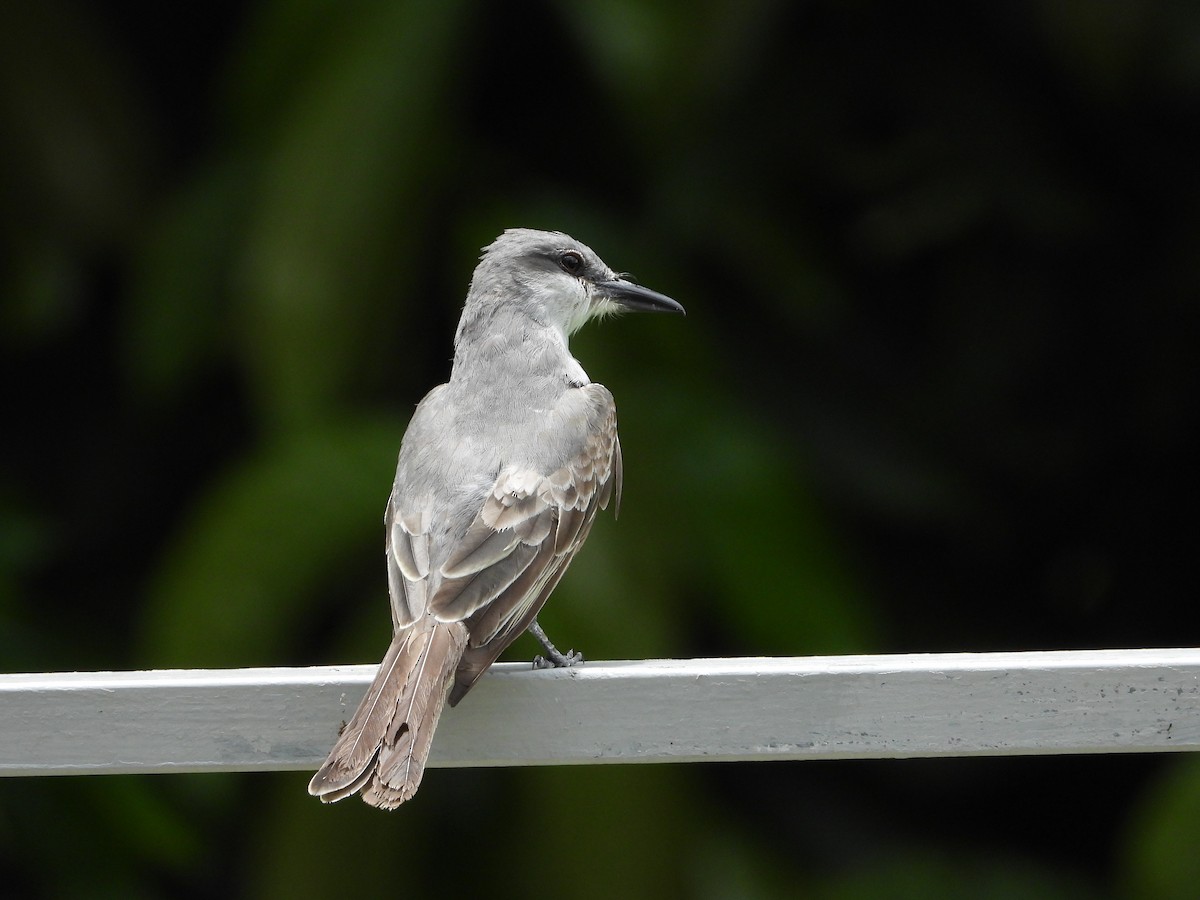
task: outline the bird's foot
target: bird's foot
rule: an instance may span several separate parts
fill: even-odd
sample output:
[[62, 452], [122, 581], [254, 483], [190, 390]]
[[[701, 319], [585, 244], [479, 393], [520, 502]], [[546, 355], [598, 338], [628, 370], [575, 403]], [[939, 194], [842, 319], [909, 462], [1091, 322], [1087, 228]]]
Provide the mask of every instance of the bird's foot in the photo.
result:
[[575, 650], [571, 650], [564, 654], [556, 650], [548, 651], [546, 656], [538, 655], [533, 658], [533, 668], [538, 669], [569, 667], [582, 664], [585, 660], [583, 654]]
[[545, 651], [545, 656], [536, 656], [533, 661], [533, 667], [538, 669], [569, 667], [584, 663], [584, 657], [582, 653], [571, 649], [565, 654], [558, 650], [549, 639], [535, 619], [530, 625], [528, 630], [539, 642]]

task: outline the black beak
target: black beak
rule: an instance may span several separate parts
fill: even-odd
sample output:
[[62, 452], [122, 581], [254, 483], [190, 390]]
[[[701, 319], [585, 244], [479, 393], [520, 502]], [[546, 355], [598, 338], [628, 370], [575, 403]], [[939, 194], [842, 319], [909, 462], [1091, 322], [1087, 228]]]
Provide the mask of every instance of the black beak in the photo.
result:
[[595, 286], [602, 296], [630, 310], [686, 314], [685, 309], [673, 299], [657, 292], [625, 280], [610, 280], [612, 281], [597, 282]]

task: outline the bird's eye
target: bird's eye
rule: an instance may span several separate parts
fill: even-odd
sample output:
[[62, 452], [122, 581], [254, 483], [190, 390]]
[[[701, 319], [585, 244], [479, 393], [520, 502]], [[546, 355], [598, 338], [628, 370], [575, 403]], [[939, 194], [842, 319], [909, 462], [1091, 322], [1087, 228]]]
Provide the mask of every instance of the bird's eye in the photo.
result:
[[578, 253], [573, 251], [566, 251], [560, 255], [559, 262], [562, 269], [570, 275], [577, 275], [582, 270], [584, 263], [582, 256]]

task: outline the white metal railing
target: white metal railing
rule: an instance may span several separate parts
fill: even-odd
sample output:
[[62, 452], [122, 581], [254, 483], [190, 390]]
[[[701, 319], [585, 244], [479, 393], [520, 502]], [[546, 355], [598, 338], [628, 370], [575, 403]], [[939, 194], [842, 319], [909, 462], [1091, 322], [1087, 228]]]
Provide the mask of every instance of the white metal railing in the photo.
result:
[[[1177, 751], [1200, 749], [1200, 649], [1170, 649], [601, 662], [563, 670], [533, 670], [525, 663], [495, 665], [459, 707], [445, 711], [432, 752], [432, 766], [480, 766], [687, 761], [724, 761]], [[317, 767], [375, 671], [373, 665], [305, 668], [0, 675], [0, 775], [298, 770]]]

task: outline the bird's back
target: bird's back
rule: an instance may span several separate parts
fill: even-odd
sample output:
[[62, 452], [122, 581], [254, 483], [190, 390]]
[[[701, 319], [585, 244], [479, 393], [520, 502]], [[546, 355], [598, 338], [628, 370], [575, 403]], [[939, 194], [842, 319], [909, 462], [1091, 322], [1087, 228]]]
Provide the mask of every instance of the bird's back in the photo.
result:
[[450, 381], [432, 390], [418, 406], [404, 435], [390, 507], [405, 515], [425, 513], [431, 516], [430, 568], [437, 570], [467, 530], [504, 470], [525, 470], [545, 477], [576, 456], [613, 407], [612, 395], [601, 385], [594, 385], [563, 345], [529, 329], [510, 329], [480, 338], [467, 354], [460, 349]]

